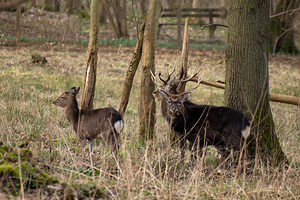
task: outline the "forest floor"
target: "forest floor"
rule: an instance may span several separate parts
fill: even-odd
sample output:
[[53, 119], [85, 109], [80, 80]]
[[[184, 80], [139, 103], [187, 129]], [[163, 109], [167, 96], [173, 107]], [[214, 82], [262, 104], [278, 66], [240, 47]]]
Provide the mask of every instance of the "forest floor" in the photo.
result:
[[[128, 106], [125, 115], [125, 128], [121, 136], [119, 160], [111, 162], [112, 159], [105, 145], [100, 141], [96, 141], [93, 157], [95, 165], [95, 174], [93, 175], [89, 162], [87, 148], [81, 147], [75, 134], [64, 116], [63, 110], [51, 104], [60, 94], [74, 86], [83, 88], [87, 46], [71, 41], [87, 41], [87, 23], [73, 16], [59, 15], [37, 10], [31, 10], [23, 14], [25, 22], [22, 26], [25, 39], [20, 44], [13, 43], [14, 31], [14, 14], [0, 13], [1, 32], [4, 36], [0, 40], [0, 182], [2, 188], [0, 199], [18, 199], [19, 197], [27, 199], [59, 199], [63, 198], [94, 199], [106, 198], [113, 199], [258, 199], [300, 199], [300, 108], [293, 105], [271, 102], [272, 112], [278, 138], [282, 147], [290, 162], [286, 168], [282, 169], [267, 166], [258, 160], [254, 168], [246, 173], [238, 174], [236, 168], [229, 163], [222, 167], [218, 165], [218, 156], [215, 148], [209, 148], [204, 161], [191, 162], [188, 151], [184, 164], [179, 162], [179, 149], [171, 145], [168, 125], [161, 115], [159, 102], [156, 102], [157, 114], [154, 141], [144, 143], [139, 139], [138, 108], [141, 72], [140, 67], [136, 74]], [[111, 106], [118, 107], [123, 80], [135, 47], [124, 46], [118, 41], [114, 47], [104, 42], [99, 49], [96, 89], [94, 103], [95, 108]], [[272, 55], [269, 62], [270, 92], [300, 97], [300, 56]], [[225, 52], [219, 45], [216, 49], [192, 48], [189, 53], [189, 64], [191, 72], [198, 68], [206, 58], [200, 73], [203, 79], [214, 81], [225, 79]], [[224, 105], [224, 90], [201, 85], [191, 95], [191, 101], [201, 104]], [[181, 62], [180, 52], [174, 48], [158, 47], [156, 51], [156, 72], [165, 72], [167, 68], [179, 67]], [[36, 54], [44, 56], [48, 60], [46, 64], [32, 63], [32, 56]], [[172, 42], [175, 36], [163, 29], [161, 42]], [[111, 32], [106, 32], [105, 24], [100, 35], [112, 42]], [[220, 30], [216, 35], [223, 41], [226, 34]], [[194, 40], [202, 36], [192, 31]], [[187, 88], [193, 87], [195, 83], [188, 83]], [[133, 38], [136, 29], [131, 30]], [[81, 90], [78, 97], [80, 104]], [[42, 39], [37, 39], [39, 33]]]

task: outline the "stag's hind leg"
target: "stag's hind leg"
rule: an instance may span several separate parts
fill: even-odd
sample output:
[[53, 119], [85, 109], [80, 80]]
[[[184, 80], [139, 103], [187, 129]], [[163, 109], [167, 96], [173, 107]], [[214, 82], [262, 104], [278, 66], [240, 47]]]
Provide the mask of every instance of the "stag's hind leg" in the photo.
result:
[[193, 142], [190, 142], [189, 149], [191, 153], [191, 160], [192, 162], [196, 162], [198, 160], [202, 159], [202, 160], [204, 159], [206, 154], [206, 150], [204, 146], [203, 142], [197, 141]]

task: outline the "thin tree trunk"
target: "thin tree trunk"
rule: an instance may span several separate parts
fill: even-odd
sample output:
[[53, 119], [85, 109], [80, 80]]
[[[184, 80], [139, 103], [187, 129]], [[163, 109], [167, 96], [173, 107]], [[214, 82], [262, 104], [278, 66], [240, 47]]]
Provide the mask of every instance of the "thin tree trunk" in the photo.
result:
[[[106, 9], [107, 7], [107, 12], [110, 22], [111, 22], [115, 33], [117, 38], [124, 37], [128, 37], [127, 27], [126, 16], [126, 1], [122, 0], [123, 1], [115, 0], [112, 1], [104, 0], [105, 4]], [[112, 12], [111, 13], [110, 8], [112, 8]]]
[[110, 10], [110, 5], [108, 1], [106, 0], [102, 1], [103, 4], [106, 9], [107, 16], [112, 26], [114, 32], [116, 36], [117, 37], [119, 38], [120, 37], [120, 33], [117, 27], [116, 23], [113, 18], [112, 14]]
[[226, 19], [226, 18], [228, 14], [228, 0], [221, 0], [221, 8], [224, 9], [224, 13], [222, 14], [221, 18]]
[[16, 16], [16, 41], [19, 42], [20, 42], [21, 32], [20, 28], [21, 14], [21, 4], [19, 4], [17, 5]]
[[182, 25], [181, 27], [182, 16], [181, 12], [182, 8], [182, 0], [177, 0], [177, 46], [178, 50], [180, 50], [182, 46], [181, 47], [182, 43]]
[[99, 18], [99, 10], [100, 0], [92, 0], [91, 4], [90, 25], [89, 44], [88, 48], [87, 55], [86, 69], [84, 86], [82, 96], [81, 109], [92, 109], [93, 107], [93, 101], [95, 88], [96, 78], [97, 61], [98, 43], [98, 34], [99, 30], [98, 26]]
[[102, 0], [100, 3], [100, 7], [99, 10], [100, 8], [99, 18], [99, 22], [102, 23], [102, 24], [106, 22], [106, 16], [107, 14], [106, 9], [104, 5], [104, 3]]
[[248, 149], [250, 153], [253, 157], [259, 155], [264, 161], [269, 160], [275, 165], [279, 164], [286, 158], [281, 148], [275, 132], [268, 96], [269, 92], [268, 57], [269, 21], [269, 0], [230, 0], [228, 20], [229, 25], [228, 36], [228, 44], [226, 52], [226, 75], [225, 98], [225, 102], [227, 106], [236, 108], [243, 111], [252, 121], [252, 139]]
[[287, 11], [292, 10], [298, 8], [299, 4], [299, 0], [280, 0], [276, 7], [275, 14], [285, 12], [285, 13], [275, 17], [272, 17], [270, 25], [270, 39], [269, 48], [272, 53], [276, 53], [281, 52], [285, 53], [298, 54], [299, 52], [295, 44], [294, 37], [294, 27], [293, 20], [296, 15], [296, 13], [290, 12]]
[[145, 21], [144, 21], [138, 34], [138, 40], [136, 46], [135, 52], [134, 53], [127, 71], [125, 79], [123, 85], [121, 96], [120, 100], [119, 109], [118, 109], [122, 116], [123, 115], [124, 115], [126, 110], [129, 99], [130, 94], [134, 77], [139, 64], [141, 59], [142, 53], [143, 41], [145, 26]]
[[[181, 62], [182, 62], [180, 71], [178, 79], [185, 79], [187, 77], [188, 65], [188, 53], [189, 49], [188, 46], [189, 42], [188, 33], [188, 18], [185, 19], [184, 35], [182, 47]], [[179, 93], [184, 92], [186, 84], [184, 83], [183, 83], [179, 85], [177, 89]]]
[[128, 37], [127, 24], [127, 17], [126, 19], [127, 13], [126, 0], [121, 1], [122, 5], [121, 4], [120, 10], [122, 10], [122, 12], [120, 18], [119, 18], [121, 26], [122, 37]]
[[158, 26], [158, 22], [160, 13], [161, 5], [161, 0], [152, 0], [150, 3], [148, 12], [147, 13], [147, 18], [145, 28], [143, 48], [142, 54], [142, 69], [141, 88], [140, 95], [139, 112], [140, 128], [140, 132], [141, 136], [145, 139], [149, 139], [153, 138], [154, 134], [155, 118], [155, 111], [156, 107], [154, 98], [152, 94], [155, 88], [153, 83], [151, 79], [150, 69], [154, 74], [155, 70], [155, 44]]

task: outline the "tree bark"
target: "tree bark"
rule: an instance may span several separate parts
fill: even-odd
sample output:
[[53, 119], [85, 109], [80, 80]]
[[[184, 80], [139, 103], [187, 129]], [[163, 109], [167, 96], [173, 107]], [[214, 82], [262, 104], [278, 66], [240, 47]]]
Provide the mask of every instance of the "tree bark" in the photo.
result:
[[93, 101], [95, 88], [96, 78], [97, 61], [98, 43], [98, 35], [99, 29], [98, 25], [99, 19], [99, 10], [100, 0], [92, 0], [91, 4], [90, 25], [89, 44], [87, 54], [86, 70], [85, 77], [84, 86], [82, 96], [81, 109], [92, 109], [93, 107]]
[[269, 160], [276, 166], [286, 159], [276, 136], [269, 100], [268, 50], [269, 28], [269, 14], [270, 0], [230, 0], [228, 20], [229, 27], [228, 34], [228, 44], [226, 52], [226, 75], [225, 98], [225, 103], [230, 107], [236, 108], [243, 111], [252, 121], [252, 137], [250, 137], [250, 143], [248, 151], [252, 157], [259, 155], [264, 161]]
[[[184, 35], [182, 47], [181, 60], [181, 67], [179, 75], [178, 80], [181, 79], [185, 79], [187, 77], [188, 65], [188, 55], [189, 47], [188, 28], [188, 18], [185, 19]], [[180, 93], [184, 92], [186, 84], [184, 83], [180, 83], [182, 84], [178, 85], [177, 91]]]
[[125, 79], [123, 85], [120, 101], [119, 107], [118, 111], [121, 113], [122, 117], [125, 113], [129, 99], [130, 94], [134, 77], [139, 64], [141, 59], [142, 53], [143, 41], [145, 26], [145, 21], [144, 21], [138, 34], [138, 40], [136, 46], [136, 48], [128, 68]]
[[270, 37], [269, 50], [273, 53], [278, 53], [278, 52], [294, 54], [298, 54], [299, 52], [295, 44], [294, 37], [294, 27], [293, 20], [296, 15], [296, 13], [290, 12], [288, 12], [299, 7], [299, 0], [280, 0], [276, 7], [275, 14], [276, 16], [276, 13], [284, 13], [277, 16], [272, 17], [270, 25]]
[[142, 70], [141, 87], [140, 96], [139, 111], [140, 131], [140, 135], [145, 139], [149, 139], [153, 138], [154, 134], [155, 118], [155, 111], [156, 107], [154, 98], [152, 94], [155, 88], [154, 84], [151, 79], [150, 69], [154, 74], [155, 70], [155, 44], [158, 26], [158, 22], [161, 8], [161, 0], [152, 0], [150, 3], [148, 12], [147, 13], [147, 18], [145, 28], [143, 48], [142, 54]]

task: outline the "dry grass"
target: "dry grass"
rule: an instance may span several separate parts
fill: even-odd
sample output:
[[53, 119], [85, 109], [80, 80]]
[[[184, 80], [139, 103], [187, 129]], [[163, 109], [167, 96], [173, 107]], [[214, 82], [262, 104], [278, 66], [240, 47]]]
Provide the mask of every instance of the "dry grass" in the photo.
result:
[[[207, 154], [205, 167], [199, 162], [192, 166], [188, 158], [183, 166], [179, 162], [179, 150], [171, 147], [168, 134], [168, 125], [162, 117], [158, 105], [156, 131], [156, 136], [153, 141], [145, 144], [140, 141], [138, 135], [138, 110], [140, 75], [140, 69], [135, 79], [133, 88], [125, 118], [125, 129], [121, 139], [120, 150], [120, 160], [113, 163], [113, 167], [118, 169], [118, 173], [111, 172], [108, 165], [110, 157], [105, 146], [98, 140], [94, 154], [94, 160], [97, 171], [94, 184], [103, 189], [108, 198], [119, 199], [266, 199], [300, 199], [300, 156], [299, 107], [276, 103], [272, 103], [272, 109], [278, 135], [282, 146], [291, 163], [289, 167], [283, 170], [275, 169], [258, 164], [257, 170], [249, 175], [236, 176], [235, 169], [227, 167], [226, 169], [217, 167], [217, 158], [212, 148]], [[0, 49], [0, 141], [13, 145], [28, 141], [35, 158], [63, 183], [89, 184], [93, 179], [90, 168], [87, 151], [82, 150], [69, 124], [63, 116], [63, 110], [53, 105], [52, 101], [59, 96], [61, 92], [69, 89], [73, 86], [82, 86], [85, 60], [85, 47], [75, 46], [48, 46], [44, 48], [35, 47], [29, 47]], [[117, 108], [123, 78], [130, 60], [133, 49], [123, 47], [117, 48], [101, 47], [100, 51], [94, 107], [112, 106]], [[300, 68], [286, 57], [287, 63], [276, 60], [270, 64], [270, 83], [271, 91], [278, 91], [286, 94], [299, 95], [300, 87]], [[201, 73], [204, 78], [210, 80], [224, 80], [225, 69], [223, 56], [223, 52], [215, 51], [193, 50], [189, 58], [191, 67], [195, 69], [203, 58], [208, 58]], [[205, 86], [200, 86], [192, 95], [192, 101], [205, 104], [223, 105], [223, 91], [218, 89]], [[163, 71], [166, 64], [179, 66], [181, 56], [178, 52], [166, 49], [160, 49], [157, 54], [156, 61], [157, 71]], [[45, 55], [49, 62], [44, 66], [31, 64], [30, 57], [31, 53], [39, 53]], [[50, 199], [47, 195], [40, 191], [32, 191], [25, 196], [29, 199]], [[53, 200], [59, 196], [52, 195]]]

